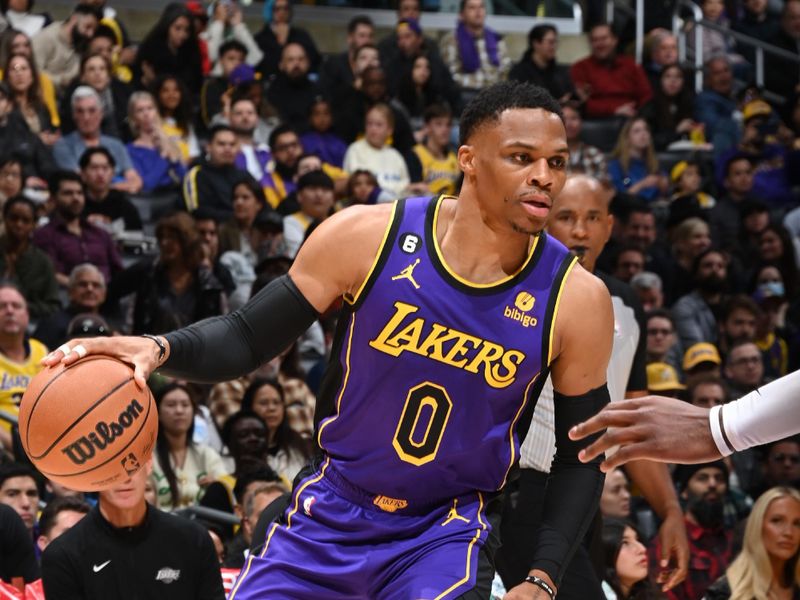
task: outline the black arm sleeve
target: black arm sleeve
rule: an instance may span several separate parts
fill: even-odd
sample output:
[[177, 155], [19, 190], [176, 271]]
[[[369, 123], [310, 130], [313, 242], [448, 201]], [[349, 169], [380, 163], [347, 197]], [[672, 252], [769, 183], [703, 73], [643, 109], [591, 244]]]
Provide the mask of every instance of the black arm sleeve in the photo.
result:
[[609, 402], [609, 388], [605, 385], [579, 396], [566, 396], [554, 391], [556, 451], [547, 483], [544, 501], [542, 524], [539, 529], [537, 546], [531, 568], [543, 570], [558, 585], [574, 553], [581, 542], [597, 510], [605, 477], [598, 467], [605, 457], [601, 456], [590, 463], [581, 463], [577, 453], [601, 434], [576, 442], [568, 437], [569, 428], [593, 416]]
[[212, 383], [234, 379], [251, 372], [283, 351], [311, 326], [318, 316], [316, 311], [295, 285], [289, 276], [285, 275], [273, 281], [256, 294], [244, 307], [228, 315], [207, 319], [170, 333], [165, 336], [170, 346], [170, 355], [161, 369], [165, 374], [198, 382]]

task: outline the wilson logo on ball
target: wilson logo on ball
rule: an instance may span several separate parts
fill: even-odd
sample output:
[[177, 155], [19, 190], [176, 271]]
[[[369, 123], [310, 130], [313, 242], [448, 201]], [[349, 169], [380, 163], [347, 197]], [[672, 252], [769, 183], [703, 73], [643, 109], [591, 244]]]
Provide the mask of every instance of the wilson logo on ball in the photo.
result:
[[101, 421], [96, 424], [93, 431], [81, 437], [60, 450], [76, 465], [81, 465], [95, 456], [97, 450], [103, 450], [123, 434], [124, 430], [130, 428], [136, 421], [144, 410], [139, 401], [135, 399], [119, 414], [115, 422], [110, 422]]

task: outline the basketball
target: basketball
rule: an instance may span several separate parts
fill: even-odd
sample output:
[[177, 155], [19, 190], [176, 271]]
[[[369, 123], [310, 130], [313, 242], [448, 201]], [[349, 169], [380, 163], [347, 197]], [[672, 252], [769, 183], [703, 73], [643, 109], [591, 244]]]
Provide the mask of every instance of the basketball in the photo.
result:
[[155, 444], [158, 425], [157, 409], [150, 388], [139, 389], [134, 382], [132, 368], [123, 362], [104, 356], [89, 356], [66, 367], [62, 364], [43, 370], [33, 378], [22, 399], [19, 414], [19, 433], [24, 450], [36, 468], [46, 477], [72, 489], [82, 491], [99, 491], [123, 482], [141, 468], [150, 457]]

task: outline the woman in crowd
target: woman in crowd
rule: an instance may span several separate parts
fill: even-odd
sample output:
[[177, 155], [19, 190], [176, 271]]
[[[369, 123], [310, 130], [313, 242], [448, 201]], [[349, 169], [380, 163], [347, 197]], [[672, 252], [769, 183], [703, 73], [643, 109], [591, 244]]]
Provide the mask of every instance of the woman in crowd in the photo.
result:
[[159, 248], [159, 256], [144, 259], [117, 275], [109, 287], [107, 304], [112, 307], [120, 298], [135, 292], [132, 333], [162, 333], [185, 326], [208, 317], [216, 316], [227, 312], [227, 303], [222, 285], [209, 268], [203, 265], [204, 253], [202, 242], [193, 220], [187, 213], [178, 212], [158, 220], [155, 232]]
[[193, 159], [200, 155], [201, 150], [192, 123], [192, 115], [191, 100], [184, 84], [179, 78], [171, 75], [166, 75], [158, 78], [155, 84], [153, 94], [155, 98], [162, 123], [162, 129], [167, 136], [174, 140], [180, 150], [183, 161], [186, 165]]
[[608, 173], [615, 188], [619, 191], [637, 195], [649, 201], [653, 201], [665, 195], [669, 185], [666, 175], [660, 170], [647, 121], [641, 117], [635, 117], [625, 123], [621, 131], [615, 148], [612, 154], [613, 158], [608, 164]]
[[794, 488], [776, 487], [767, 491], [758, 498], [747, 521], [742, 551], [728, 568], [725, 575], [707, 590], [705, 600], [751, 599], [796, 600], [800, 597], [800, 492]]
[[157, 506], [163, 509], [174, 509], [193, 505], [197, 503], [207, 485], [226, 473], [221, 457], [211, 447], [196, 444], [192, 441], [196, 403], [188, 388], [181, 383], [171, 383], [156, 391], [155, 398], [159, 416], [159, 428], [156, 445], [155, 459], [153, 463], [153, 476], [156, 482]]
[[304, 47], [309, 61], [311, 72], [317, 73], [321, 64], [322, 57], [313, 39], [307, 31], [292, 24], [292, 4], [290, 0], [274, 0], [264, 3], [264, 26], [255, 36], [255, 40], [264, 55], [258, 69], [265, 79], [278, 73], [278, 65], [282, 53], [283, 47], [290, 43], [297, 43]]
[[257, 264], [260, 234], [254, 227], [254, 223], [258, 214], [267, 207], [267, 201], [261, 186], [251, 175], [247, 174], [233, 187], [233, 218], [219, 228], [219, 255], [229, 251], [241, 252], [254, 268]]
[[409, 122], [414, 132], [419, 132], [424, 126], [423, 114], [430, 105], [446, 103], [444, 96], [436, 81], [433, 80], [429, 59], [424, 55], [419, 55], [414, 60], [410, 68], [405, 69], [399, 80], [396, 97], [407, 112]]
[[198, 94], [203, 83], [202, 59], [191, 13], [183, 3], [173, 2], [166, 6], [159, 20], [144, 39], [138, 49], [134, 66], [134, 80], [140, 83], [142, 88], [149, 88], [159, 75], [170, 74], [180, 79], [192, 94]]
[[50, 145], [54, 144], [58, 137], [58, 133], [53, 126], [49, 111], [42, 98], [38, 71], [32, 59], [24, 54], [17, 54], [9, 57], [3, 66], [4, 79], [8, 84], [12, 94], [15, 111], [22, 116], [31, 132], [39, 136], [45, 144]]
[[[62, 308], [58, 293], [58, 286], [52, 265], [47, 255], [31, 243], [31, 237], [36, 225], [36, 206], [32, 201], [22, 196], [15, 196], [5, 201], [2, 210], [5, 232], [0, 238], [0, 276], [16, 284], [27, 300], [29, 312], [32, 318], [37, 319], [50, 314]], [[7, 163], [2, 168], [15, 164], [21, 179], [21, 168], [19, 163]]]
[[72, 93], [79, 85], [86, 85], [94, 89], [100, 97], [103, 109], [102, 134], [121, 139], [129, 139], [130, 135], [126, 119], [126, 111], [131, 91], [129, 86], [113, 76], [113, 67], [108, 58], [100, 54], [85, 54], [81, 59], [79, 76], [70, 86], [62, 98], [61, 111], [64, 134], [70, 133], [75, 127], [72, 117], [71, 102]]
[[677, 298], [688, 292], [693, 288], [692, 273], [693, 265], [698, 256], [710, 248], [712, 244], [709, 225], [700, 217], [691, 217], [684, 220], [673, 229], [670, 236], [672, 253], [675, 263], [675, 273], [673, 281], [676, 289], [672, 291], [673, 297]]
[[693, 118], [694, 108], [694, 97], [691, 86], [687, 85], [685, 75], [681, 67], [677, 63], [663, 68], [659, 75], [659, 85], [654, 91], [654, 98], [642, 109], [642, 114], [647, 120], [653, 135], [654, 143], [656, 150], [665, 150], [672, 142], [689, 137], [691, 132], [702, 132], [702, 125], [695, 122]]
[[388, 144], [394, 128], [394, 113], [388, 105], [382, 103], [378, 103], [369, 108], [366, 114], [365, 125], [365, 137], [349, 145], [344, 161], [344, 169], [350, 173], [359, 169], [367, 169], [374, 173], [381, 188], [388, 191], [397, 197], [402, 195], [410, 183], [409, 173], [402, 154]]
[[291, 428], [287, 419], [283, 387], [275, 379], [255, 378], [245, 392], [242, 402], [242, 411], [253, 411], [266, 423], [268, 431], [268, 450], [267, 461], [269, 466], [290, 483], [311, 457], [310, 443]]
[[[17, 54], [23, 54], [33, 61], [33, 51], [30, 37], [23, 32], [12, 29], [6, 29], [0, 36], [0, 67], [6, 64], [10, 56]], [[39, 82], [42, 99], [49, 112], [52, 126], [57, 129], [60, 127], [60, 117], [57, 104], [55, 87], [47, 73], [39, 72]], [[3, 72], [0, 72], [0, 80], [3, 76]]]
[[164, 190], [173, 190], [180, 187], [186, 169], [182, 161], [183, 157], [177, 143], [164, 132], [154, 98], [149, 92], [139, 91], [132, 94], [128, 104], [128, 124], [134, 139], [126, 146], [134, 167], [143, 181], [142, 193], [146, 194]]
[[796, 298], [800, 290], [800, 271], [797, 264], [792, 239], [787, 229], [781, 225], [769, 224], [760, 234], [758, 241], [758, 253], [761, 263], [765, 265], [772, 265], [778, 268], [783, 277], [786, 294], [790, 298]]
[[636, 530], [629, 522], [622, 519], [610, 518], [604, 520], [602, 534], [604, 562], [604, 576], [603, 587], [607, 600], [656, 600], [664, 597], [648, 577], [648, 560], [647, 551]]
[[628, 480], [623, 470], [619, 468], [607, 473], [605, 480], [600, 502], [600, 509], [603, 516], [621, 519], [626, 519], [630, 517], [631, 511], [631, 496], [628, 486]]

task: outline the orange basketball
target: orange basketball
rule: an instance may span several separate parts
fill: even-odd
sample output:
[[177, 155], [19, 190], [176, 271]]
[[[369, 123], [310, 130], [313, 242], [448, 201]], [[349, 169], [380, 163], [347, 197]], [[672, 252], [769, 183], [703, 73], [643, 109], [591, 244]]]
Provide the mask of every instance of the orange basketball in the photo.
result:
[[65, 368], [63, 364], [42, 370], [30, 383], [22, 399], [19, 414], [19, 431], [23, 447], [36, 468], [47, 477], [75, 490], [94, 491], [105, 489], [126, 480], [150, 459], [157, 435], [158, 421], [156, 405], [149, 389], [140, 390], [133, 381], [133, 369], [121, 361], [105, 356], [89, 356]]

